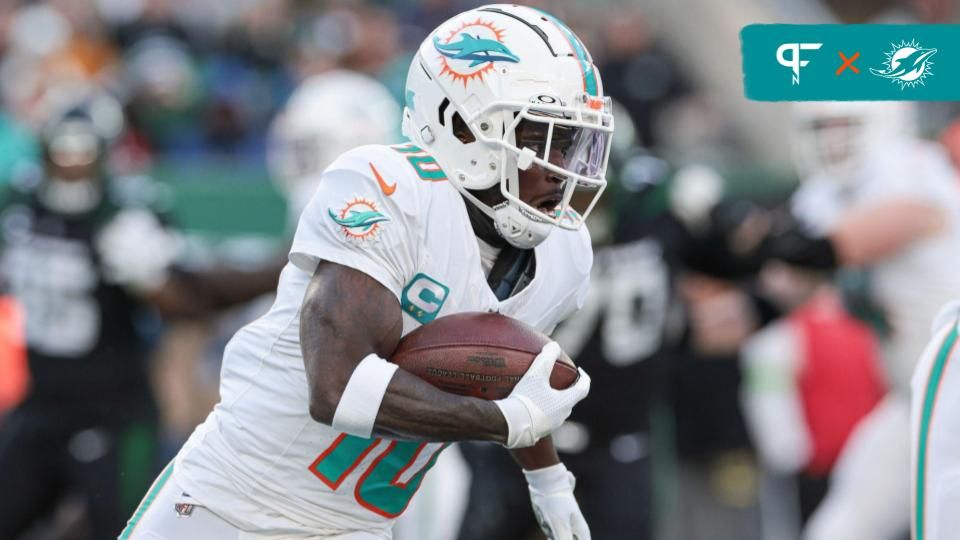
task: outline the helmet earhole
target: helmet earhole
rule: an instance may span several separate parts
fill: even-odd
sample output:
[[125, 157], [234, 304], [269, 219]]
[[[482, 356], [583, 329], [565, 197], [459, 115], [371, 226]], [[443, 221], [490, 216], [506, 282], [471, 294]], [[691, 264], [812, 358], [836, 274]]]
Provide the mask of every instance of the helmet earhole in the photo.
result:
[[463, 119], [459, 112], [455, 112], [451, 119], [451, 126], [453, 134], [461, 143], [468, 144], [476, 141], [476, 139], [474, 135]]

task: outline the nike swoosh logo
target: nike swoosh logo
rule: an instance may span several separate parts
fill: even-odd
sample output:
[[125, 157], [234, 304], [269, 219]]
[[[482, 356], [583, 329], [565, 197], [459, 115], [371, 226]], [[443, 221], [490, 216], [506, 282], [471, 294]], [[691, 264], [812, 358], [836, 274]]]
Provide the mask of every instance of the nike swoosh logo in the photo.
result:
[[381, 175], [372, 163], [368, 163], [371, 169], [379, 186], [385, 195], [390, 196], [396, 191], [397, 184], [389, 185], [385, 182]]

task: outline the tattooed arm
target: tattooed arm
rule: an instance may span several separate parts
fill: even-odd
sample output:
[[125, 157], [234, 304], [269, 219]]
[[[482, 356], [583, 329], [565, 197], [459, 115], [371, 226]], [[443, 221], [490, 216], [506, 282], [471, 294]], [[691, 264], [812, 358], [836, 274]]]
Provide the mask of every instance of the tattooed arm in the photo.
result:
[[[331, 423], [341, 396], [354, 370], [363, 358], [373, 352], [387, 359], [399, 342], [402, 330], [402, 312], [395, 296], [386, 288], [370, 276], [357, 270], [330, 262], [320, 262], [307, 289], [301, 312], [300, 337], [310, 394], [310, 414], [316, 421], [327, 424]], [[507, 424], [494, 402], [444, 392], [399, 368], [390, 382], [378, 413], [374, 433], [381, 436], [439, 441], [458, 440], [486, 440], [504, 443], [507, 436]]]

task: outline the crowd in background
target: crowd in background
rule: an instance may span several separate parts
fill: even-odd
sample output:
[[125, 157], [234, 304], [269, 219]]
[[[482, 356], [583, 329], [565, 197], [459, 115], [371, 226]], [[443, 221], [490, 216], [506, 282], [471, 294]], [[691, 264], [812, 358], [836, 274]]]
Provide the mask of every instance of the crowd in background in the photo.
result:
[[[204, 236], [206, 219], [192, 219], [198, 193], [221, 203], [206, 207], [225, 217], [248, 211], [229, 208], [238, 191], [276, 198], [293, 197], [271, 164], [278, 116], [302, 82], [337, 69], [361, 73], [380, 81], [400, 105], [409, 60], [426, 34], [449, 17], [480, 3], [451, 0], [403, 0], [395, 2], [264, 0], [58, 0], [32, 1], [0, 0], [0, 186], [20, 183], [43, 166], [42, 132], [52, 113], [83, 89], [97, 87], [121, 103], [126, 128], [112, 144], [106, 166], [117, 178], [155, 176], [185, 198], [168, 201], [173, 221], [185, 236]], [[785, 200], [798, 175], [781, 136], [788, 131], [789, 115], [779, 104], [745, 105], [739, 85], [738, 63], [714, 70], [714, 41], [722, 43], [748, 22], [900, 21], [949, 22], [957, 17], [946, 0], [896, 2], [746, 0], [724, 4], [725, 18], [704, 0], [683, 8], [668, 0], [586, 2], [558, 1], [531, 2], [564, 18], [583, 40], [603, 76], [604, 90], [618, 102], [618, 140], [611, 163], [612, 198], [590, 225], [596, 244], [623, 239], [623, 222], [657, 231], [674, 231], [673, 220], [694, 231], [702, 199], [750, 199], [768, 207]], [[757, 323], [718, 316], [757, 299], [749, 284], [694, 272], [680, 279], [672, 267], [668, 282], [678, 293], [662, 300], [663, 326], [684, 349], [676, 365], [639, 372], [645, 421], [637, 428], [649, 433], [634, 452], [650, 458], [649, 499], [652, 537], [679, 540], [706, 538], [790, 539], [823, 496], [827, 475], [839, 449], [831, 448], [787, 487], [782, 476], [768, 475], [759, 460], [743, 414], [740, 347]], [[167, 317], [162, 327], [148, 327], [154, 389], [160, 401], [162, 425], [151, 478], [216, 401], [216, 364], [230, 332], [264, 310], [266, 300], [216, 315]], [[960, 127], [949, 127], [956, 108], [951, 104], [931, 104], [920, 110], [919, 133], [942, 141], [960, 163]], [[83, 538], [70, 532], [84, 504], [68, 500], [31, 538]], [[269, 237], [258, 263], [283, 256], [294, 217], [277, 216], [257, 232]], [[851, 425], [879, 400], [878, 382], [868, 377], [859, 388], [864, 402], [852, 405]], [[869, 357], [871, 348], [862, 328], [843, 318], [844, 334]], [[220, 264], [195, 250], [184, 254], [188, 266]], [[0, 407], [13, 401], [10, 381], [14, 370], [0, 384]], [[682, 311], [691, 323], [670, 330], [670, 316]], [[228, 241], [252, 231], [216, 231]], [[834, 315], [830, 299], [815, 307]], [[677, 255], [677, 268], [689, 262], [687, 255]], [[735, 203], [724, 210], [739, 216]], [[670, 226], [657, 220], [670, 213]], [[217, 169], [216, 182], [206, 174]]]
[[[30, 134], [42, 120], [51, 91], [69, 92], [69, 86], [90, 82], [108, 90], [123, 102], [129, 124], [116, 158], [118, 168], [143, 171], [159, 160], [225, 159], [238, 167], [263, 167], [269, 123], [301, 80], [337, 66], [375, 76], [400, 100], [409, 60], [425, 33], [470, 2], [296, 2], [291, 0], [247, 1], [225, 5], [219, 2], [166, 0], [86, 1], [6, 2], [0, 13], [0, 40], [3, 102], [2, 139], [5, 150], [0, 166], [1, 177], [9, 178], [38, 155]], [[678, 65], [657, 45], [656, 35], [637, 7], [614, 7], [598, 21], [588, 5], [545, 2], [543, 6], [559, 11], [579, 31], [605, 76], [609, 92], [617, 96], [635, 122], [646, 145], [656, 142], [656, 112], [691, 89]]]

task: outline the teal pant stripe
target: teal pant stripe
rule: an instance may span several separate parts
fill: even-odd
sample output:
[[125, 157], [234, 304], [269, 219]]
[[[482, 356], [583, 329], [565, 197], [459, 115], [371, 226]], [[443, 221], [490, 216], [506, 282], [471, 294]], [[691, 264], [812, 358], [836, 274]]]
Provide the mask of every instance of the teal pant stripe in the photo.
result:
[[157, 495], [164, 486], [172, 473], [173, 469], [173, 461], [166, 467], [151, 487], [124, 530], [120, 533], [119, 540], [128, 540], [140, 520], [152, 504]]
[[949, 332], [939, 350], [924, 391], [923, 406], [920, 423], [917, 457], [915, 515], [915, 533], [914, 540], [924, 540], [924, 515], [925, 493], [926, 455], [931, 421], [938, 391], [947, 362], [958, 338], [958, 332], [956, 322], [953, 329]]

